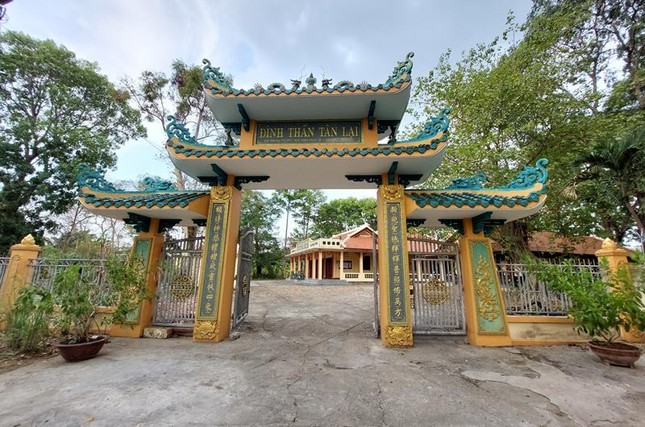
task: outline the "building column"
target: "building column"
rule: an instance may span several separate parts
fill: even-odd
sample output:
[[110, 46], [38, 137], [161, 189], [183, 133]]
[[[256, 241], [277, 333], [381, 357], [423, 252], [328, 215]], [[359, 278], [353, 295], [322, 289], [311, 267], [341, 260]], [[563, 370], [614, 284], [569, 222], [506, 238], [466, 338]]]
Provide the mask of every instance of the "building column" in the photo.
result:
[[463, 220], [463, 234], [459, 240], [460, 257], [464, 294], [467, 336], [470, 344], [480, 346], [512, 346], [497, 270], [494, 261], [491, 243], [490, 239], [484, 236], [483, 230], [475, 232], [473, 228], [473, 220], [469, 218]]
[[[610, 239], [604, 239], [602, 246], [595, 254], [598, 258], [600, 262], [606, 262], [609, 270], [608, 274], [616, 274], [621, 268], [626, 268], [630, 280], [632, 280], [628, 264], [628, 251], [617, 246], [617, 244]], [[627, 342], [634, 343], [641, 343], [645, 342], [645, 333], [635, 328], [633, 328], [628, 332], [621, 327], [621, 339]]]
[[365, 255], [361, 252], [358, 253], [359, 258], [358, 262], [359, 266], [359, 280], [364, 280], [364, 276], [363, 275], [364, 271], [363, 260], [363, 255]]
[[146, 284], [147, 282], [147, 294], [154, 298], [144, 299], [138, 309], [128, 315], [128, 321], [124, 324], [115, 324], [110, 326], [110, 335], [116, 337], [125, 337], [138, 338], [143, 336], [144, 329], [152, 325], [154, 307], [158, 276], [157, 271], [164, 244], [164, 236], [160, 229], [160, 220], [154, 217], [150, 222], [148, 230], [139, 232], [135, 238], [130, 253], [134, 256], [140, 257], [144, 264], [144, 268], [147, 273]]
[[305, 260], [305, 272], [304, 277], [305, 279], [309, 279], [309, 254], [307, 253], [304, 254]]
[[[390, 347], [409, 347], [413, 346], [412, 323], [409, 283], [406, 219], [404, 196], [404, 187], [400, 185], [379, 185], [377, 200], [378, 238], [378, 257], [380, 276], [379, 280], [380, 324], [381, 339], [384, 345]], [[386, 174], [384, 181], [388, 179]]]
[[340, 258], [339, 267], [339, 280], [343, 280], [345, 279], [344, 274], [344, 250], [341, 250], [339, 260]]
[[323, 253], [324, 252], [320, 251], [318, 253], [318, 272], [317, 270], [318, 275], [318, 279], [321, 280], [323, 279]]
[[[31, 275], [32, 271], [31, 266], [32, 261], [37, 259], [41, 250], [40, 246], [36, 245], [33, 236], [30, 234], [23, 238], [21, 243], [11, 246], [9, 257], [9, 263], [6, 268], [3, 281], [0, 284], [0, 313], [4, 313], [11, 309], [21, 289], [31, 281]], [[4, 322], [0, 321], [0, 330], [4, 330], [5, 326]]]
[[193, 341], [219, 342], [227, 338], [230, 332], [231, 313], [234, 283], [241, 201], [241, 192], [233, 186], [233, 177], [229, 175], [227, 186], [216, 186], [211, 188], [209, 209], [199, 284], [196, 302], [196, 317], [193, 337]]

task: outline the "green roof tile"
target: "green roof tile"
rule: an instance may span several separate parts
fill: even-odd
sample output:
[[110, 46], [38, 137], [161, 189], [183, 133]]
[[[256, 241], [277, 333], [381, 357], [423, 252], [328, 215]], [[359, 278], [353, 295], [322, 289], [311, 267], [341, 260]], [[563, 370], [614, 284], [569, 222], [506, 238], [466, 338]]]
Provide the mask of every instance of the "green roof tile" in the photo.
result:
[[404, 194], [413, 200], [420, 208], [431, 207], [435, 208], [440, 206], [447, 207], [462, 207], [466, 205], [470, 207], [478, 207], [476, 206], [488, 207], [492, 205], [499, 208], [503, 206], [507, 206], [512, 207], [518, 204], [525, 207], [532, 202], [538, 202], [541, 192], [532, 192], [525, 196], [511, 195], [507, 196], [465, 192], [453, 193], [455, 192], [443, 192], [437, 191], [433, 192], [413, 191], [408, 191]]
[[177, 191], [170, 193], [139, 193], [141, 194], [131, 193], [126, 197], [119, 198], [103, 197], [98, 197], [93, 194], [83, 195], [87, 204], [91, 204], [97, 207], [103, 206], [107, 208], [112, 207], [118, 208], [123, 207], [127, 208], [134, 207], [140, 208], [144, 206], [148, 208], [157, 207], [186, 207], [190, 202], [208, 194], [208, 192], [197, 192], [193, 191], [187, 192], [182, 192]]

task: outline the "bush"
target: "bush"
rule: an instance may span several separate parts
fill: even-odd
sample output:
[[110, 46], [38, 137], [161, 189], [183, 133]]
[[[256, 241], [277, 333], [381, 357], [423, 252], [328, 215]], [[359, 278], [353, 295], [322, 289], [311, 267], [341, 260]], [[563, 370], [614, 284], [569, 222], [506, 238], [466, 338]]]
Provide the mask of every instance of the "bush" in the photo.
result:
[[53, 306], [52, 295], [46, 290], [29, 286], [21, 289], [19, 295], [6, 317], [6, 333], [9, 347], [17, 351], [33, 353], [41, 351], [45, 348], [49, 334], [49, 326], [53, 311]]

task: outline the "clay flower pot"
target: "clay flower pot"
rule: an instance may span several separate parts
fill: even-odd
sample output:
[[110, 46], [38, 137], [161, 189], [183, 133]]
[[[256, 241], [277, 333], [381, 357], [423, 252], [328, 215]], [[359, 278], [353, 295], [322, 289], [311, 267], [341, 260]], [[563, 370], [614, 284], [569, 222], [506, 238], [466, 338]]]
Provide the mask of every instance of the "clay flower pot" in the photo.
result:
[[592, 351], [605, 363], [610, 365], [635, 368], [634, 364], [641, 357], [641, 352], [639, 348], [628, 344], [616, 342], [592, 341], [589, 344]]
[[107, 336], [102, 336], [92, 336], [89, 341], [82, 343], [67, 344], [63, 343], [53, 344], [59, 351], [60, 355], [68, 362], [74, 362], [86, 360], [94, 357], [108, 340]]

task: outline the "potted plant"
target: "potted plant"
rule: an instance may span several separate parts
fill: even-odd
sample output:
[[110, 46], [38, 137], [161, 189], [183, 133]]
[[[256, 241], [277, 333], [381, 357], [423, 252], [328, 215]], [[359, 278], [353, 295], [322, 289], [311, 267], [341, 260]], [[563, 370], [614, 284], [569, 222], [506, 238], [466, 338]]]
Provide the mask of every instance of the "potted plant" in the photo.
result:
[[[142, 300], [146, 298], [146, 271], [140, 258], [129, 258], [125, 260], [115, 256], [107, 259], [105, 263], [105, 271], [108, 288], [102, 291], [94, 282], [92, 278], [83, 273], [84, 266], [80, 264], [70, 266], [57, 275], [53, 282], [52, 294], [58, 309], [56, 322], [61, 336], [59, 343], [55, 345], [64, 359], [71, 362], [88, 359], [95, 356], [109, 339], [105, 334], [90, 334], [92, 326], [103, 332], [110, 323], [127, 323], [129, 315], [137, 310]], [[111, 308], [110, 313], [97, 321], [97, 308], [100, 304]]]
[[533, 267], [537, 277], [547, 283], [551, 289], [564, 293], [572, 303], [567, 312], [573, 318], [576, 331], [580, 334], [586, 334], [591, 340], [589, 344], [591, 349], [603, 362], [618, 366], [634, 367], [634, 363], [639, 359], [641, 352], [638, 347], [617, 341], [621, 333], [621, 328], [628, 332], [633, 328], [645, 330], [645, 309], [643, 288], [631, 279], [627, 266], [623, 266], [613, 273], [609, 273], [606, 265], [602, 265], [603, 275], [594, 275], [587, 269], [579, 269], [569, 262], [559, 266], [542, 263]]

